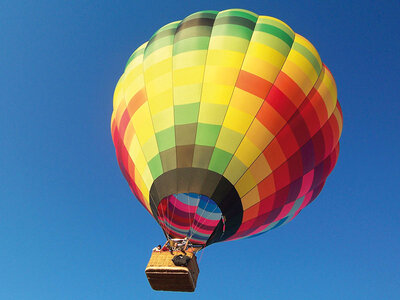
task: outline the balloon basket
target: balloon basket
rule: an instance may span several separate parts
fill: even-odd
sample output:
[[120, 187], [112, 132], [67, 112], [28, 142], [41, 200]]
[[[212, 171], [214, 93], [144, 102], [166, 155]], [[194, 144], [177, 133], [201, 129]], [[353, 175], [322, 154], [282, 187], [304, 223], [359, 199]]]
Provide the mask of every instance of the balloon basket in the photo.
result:
[[186, 251], [186, 255], [191, 258], [187, 264], [187, 266], [176, 266], [172, 260], [175, 255], [184, 254], [180, 251], [173, 251], [173, 254], [168, 251], [153, 251], [149, 262], [145, 271], [146, 275], [151, 286], [154, 290], [171, 291], [191, 292], [195, 291], [199, 270], [195, 254]]

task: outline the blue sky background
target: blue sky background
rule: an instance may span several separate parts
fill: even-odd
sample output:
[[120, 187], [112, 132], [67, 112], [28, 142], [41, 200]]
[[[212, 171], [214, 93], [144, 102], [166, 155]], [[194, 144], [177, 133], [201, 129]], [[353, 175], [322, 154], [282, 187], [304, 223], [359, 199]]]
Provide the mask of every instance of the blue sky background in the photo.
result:
[[[208, 299], [400, 299], [400, 199], [399, 195], [400, 63], [400, 3], [396, 1], [191, 1], [3, 1], [0, 7], [0, 299], [156, 299], [162, 297]], [[335, 77], [344, 116], [344, 124], [339, 161], [320, 196], [291, 223], [257, 238], [214, 245], [206, 249], [200, 259], [200, 274], [195, 294], [155, 292], [150, 288], [144, 273], [152, 247], [164, 241], [162, 231], [134, 198], [117, 165], [109, 127], [114, 87], [131, 53], [161, 26], [199, 10], [210, 9], [220, 10], [235, 7], [244, 8], [281, 19], [312, 42]]]

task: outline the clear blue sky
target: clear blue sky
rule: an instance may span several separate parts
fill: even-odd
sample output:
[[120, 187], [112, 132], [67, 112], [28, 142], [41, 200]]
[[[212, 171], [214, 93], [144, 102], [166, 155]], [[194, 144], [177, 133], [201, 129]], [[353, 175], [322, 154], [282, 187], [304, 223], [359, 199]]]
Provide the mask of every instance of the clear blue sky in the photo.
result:
[[[395, 1], [266, 1], [31, 1], [1, 1], [0, 7], [0, 299], [155, 299], [172, 296], [176, 299], [256, 299], [400, 299], [400, 199], [399, 195], [400, 65], [400, 3]], [[245, 8], [260, 14], [280, 18], [312, 42], [335, 77], [344, 116], [344, 124], [339, 161], [318, 199], [289, 224], [257, 238], [228, 243], [215, 244], [205, 250], [200, 263], [200, 276], [195, 294], [175, 294], [155, 292], [149, 287], [144, 271], [152, 246], [163, 242], [163, 235], [156, 223], [134, 198], [117, 165], [110, 133], [113, 89], [132, 51], [163, 25], [199, 10], [210, 9], [220, 10], [235, 7]]]

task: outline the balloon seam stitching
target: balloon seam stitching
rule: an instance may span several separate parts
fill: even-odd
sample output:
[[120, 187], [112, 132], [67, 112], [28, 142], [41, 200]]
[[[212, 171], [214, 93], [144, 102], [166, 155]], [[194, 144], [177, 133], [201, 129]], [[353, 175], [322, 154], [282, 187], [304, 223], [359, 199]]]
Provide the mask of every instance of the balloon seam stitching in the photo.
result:
[[[143, 56], [142, 65], [141, 63], [143, 77], [144, 87], [144, 91], [146, 95], [146, 104], [148, 107], [150, 113], [151, 121], [155, 138], [156, 139], [157, 149], [158, 154], [160, 153], [158, 141], [156, 136], [155, 135], [155, 131], [154, 127], [153, 116], [150, 108], [148, 94], [147, 96], [146, 79], [144, 67], [145, 58], [146, 50], [147, 50], [149, 46], [149, 42], [148, 42], [143, 52]], [[159, 223], [158, 216], [158, 208], [156, 208], [157, 216], [153, 216], [158, 219], [156, 219], [157, 223]], [[161, 226], [162, 230], [163, 230], [165, 235], [168, 235], [165, 231], [163, 227], [164, 226]], [[149, 199], [152, 198], [150, 192], [150, 188], [149, 191]], [[149, 161], [146, 160], [148, 166]], [[153, 182], [154, 182], [156, 178], [153, 178]], [[155, 205], [155, 203], [152, 199], [153, 204]], [[161, 162], [161, 167], [163, 170], [162, 164]], [[143, 150], [142, 146], [143, 147], [141, 144], [142, 152]], [[160, 158], [160, 163], [161, 161], [161, 156]], [[152, 177], [154, 176], [151, 173]], [[168, 205], [167, 208], [168, 210]]]
[[[199, 104], [199, 108], [197, 113], [196, 124], [196, 132], [194, 138], [194, 147], [193, 151], [195, 151], [196, 146], [196, 142], [198, 130], [199, 118], [202, 100], [203, 92], [203, 88], [206, 70], [207, 63], [209, 52], [209, 48], [210, 42], [212, 35], [212, 33], [214, 29], [214, 24], [212, 28], [211, 30], [208, 43], [206, 56], [205, 60], [204, 67], [203, 75], [201, 83], [201, 88]], [[215, 15], [214, 23], [216, 19], [220, 13], [220, 11], [219, 10], [216, 16]], [[193, 168], [194, 158], [194, 152], [193, 154], [192, 162], [192, 166]]]
[[[247, 170], [233, 183], [234, 187], [237, 183], [244, 175], [248, 169], [252, 166], [268, 147], [275, 139], [284, 128], [289, 124], [292, 119], [296, 114], [296, 113], [305, 102], [313, 88], [318, 81], [320, 75], [322, 71], [322, 67], [321, 70], [317, 78], [312, 87], [295, 111], [288, 120], [282, 127], [274, 136], [271, 140], [264, 148], [260, 153], [247, 168]], [[282, 70], [286, 63], [290, 53], [293, 49], [294, 39], [290, 51], [289, 51], [284, 63], [283, 64], [281, 69], [269, 91], [267, 95], [264, 99], [264, 101], [266, 100], [269, 95], [271, 90], [280, 74], [283, 73]], [[245, 135], [246, 135], [250, 127], [253, 123], [256, 118], [256, 116], [261, 109], [262, 105], [261, 104], [260, 108], [256, 114]], [[242, 142], [244, 138], [243, 136], [242, 140]], [[297, 33], [294, 34], [297, 35]]]
[[[335, 108], [324, 123], [322, 125], [320, 129], [313, 134], [310, 138], [311, 139], [320, 132], [322, 128], [326, 125], [334, 114]], [[332, 149], [321, 161], [321, 162], [325, 160], [329, 155], [331, 155], [339, 143], [339, 140]], [[276, 170], [280, 167], [288, 160], [296, 154], [302, 147], [300, 147], [296, 152], [291, 155], [292, 156], [287, 157], [286, 161], [281, 164], [274, 169]], [[258, 182], [255, 186], [254, 186], [247, 192], [242, 196], [242, 198], [250, 192], [253, 188], [259, 184]], [[263, 180], [264, 180], [273, 174], [273, 170], [269, 175], [262, 179]], [[248, 209], [256, 205], [257, 205], [257, 203], [247, 208]], [[287, 123], [288, 124], [292, 118], [291, 117]], [[259, 156], [263, 154], [261, 152], [261, 154]], [[301, 106], [300, 104], [299, 109]], [[304, 103], [303, 101], [302, 105]], [[284, 128], [286, 126], [285, 124]], [[264, 148], [263, 152], [265, 150]], [[285, 188], [287, 186], [286, 184]], [[307, 96], [306, 99], [308, 96], [307, 94]]]
[[[254, 30], [259, 18], [259, 16], [258, 16], [253, 28], [252, 36], [250, 37], [245, 53], [244, 51], [244, 56], [240, 67], [239, 72], [234, 85], [233, 88], [226, 110], [224, 116], [222, 120], [221, 126], [219, 131], [218, 134], [215, 144], [213, 148], [213, 155], [215, 150], [217, 148], [216, 146], [220, 136], [221, 132], [223, 128], [223, 124], [227, 114], [233, 95], [235, 91], [238, 80], [240, 75], [240, 71], [242, 70], [244, 62], [246, 58], [247, 52], [254, 34]], [[232, 159], [233, 158], [233, 154], [228, 163], [224, 169], [221, 175], [224, 173], [228, 165]], [[211, 161], [211, 157], [208, 166], [208, 170], [210, 167]]]
[[[262, 103], [261, 103], [260, 107], [254, 115], [254, 117], [240, 141], [237, 148], [236, 149], [226, 166], [223, 173], [223, 175], [230, 164], [238, 149], [241, 144], [246, 136], [251, 126], [254, 122], [258, 113], [261, 109], [263, 104], [268, 97], [270, 93], [271, 90], [280, 74], [281, 74], [283, 66], [284, 66], [291, 51], [292, 51], [294, 42], [294, 38], [293, 37], [293, 42], [283, 63], [281, 69], [275, 78], [273, 83], [272, 84], [270, 89], [267, 94], [264, 98]], [[251, 165], [250, 165], [246, 170], [236, 181], [237, 182], [232, 183], [234, 187], [235, 185], [246, 172], [249, 169]], [[253, 162], [260, 156], [259, 154], [255, 160]], [[261, 153], [265, 150], [265, 147], [264, 149]]]

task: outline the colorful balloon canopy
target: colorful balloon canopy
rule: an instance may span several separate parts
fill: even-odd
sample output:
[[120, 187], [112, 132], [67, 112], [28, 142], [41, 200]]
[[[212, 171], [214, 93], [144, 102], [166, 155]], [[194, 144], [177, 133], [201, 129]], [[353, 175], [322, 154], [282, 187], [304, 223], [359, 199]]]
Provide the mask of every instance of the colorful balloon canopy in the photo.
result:
[[287, 223], [316, 198], [337, 161], [339, 150], [339, 139], [342, 129], [342, 113], [340, 108], [334, 79], [311, 43], [280, 20], [241, 9], [230, 9], [223, 11], [203, 11], [195, 13], [182, 20], [165, 25], [132, 54], [115, 89], [111, 129], [119, 165], [134, 194], [170, 237], [189, 237], [195, 244], [206, 245], [225, 240], [233, 240], [263, 233]]

